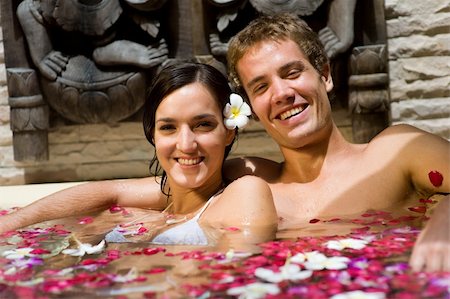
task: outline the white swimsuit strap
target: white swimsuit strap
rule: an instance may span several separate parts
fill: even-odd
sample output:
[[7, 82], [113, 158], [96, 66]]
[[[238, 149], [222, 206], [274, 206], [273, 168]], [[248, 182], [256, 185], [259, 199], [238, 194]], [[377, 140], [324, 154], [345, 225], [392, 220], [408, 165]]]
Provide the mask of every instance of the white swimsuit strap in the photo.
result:
[[216, 196], [223, 192], [224, 188], [222, 188], [209, 199], [201, 209], [191, 220], [198, 220], [203, 213], [212, 201]]

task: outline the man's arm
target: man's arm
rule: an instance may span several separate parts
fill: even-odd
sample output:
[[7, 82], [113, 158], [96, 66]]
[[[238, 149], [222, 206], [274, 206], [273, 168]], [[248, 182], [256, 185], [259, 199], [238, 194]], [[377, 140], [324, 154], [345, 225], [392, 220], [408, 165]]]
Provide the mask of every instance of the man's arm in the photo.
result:
[[402, 152], [401, 160], [407, 175], [409, 176], [416, 191], [423, 196], [432, 196], [437, 194], [441, 194], [446, 196], [439, 196], [439, 201], [433, 209], [433, 213], [419, 236], [413, 249], [413, 253], [410, 260], [411, 267], [416, 271], [424, 270], [429, 271], [438, 271], [443, 270], [450, 271], [450, 196], [448, 195], [450, 192], [450, 143], [446, 140], [437, 136], [409, 126], [398, 126], [396, 134], [400, 138], [405, 138], [407, 142], [403, 144], [406, 150]]
[[433, 209], [433, 214], [419, 236], [414, 247], [410, 260], [410, 265], [414, 271], [419, 271], [423, 270], [428, 271], [450, 271], [450, 196], [448, 195], [443, 199], [441, 199]]
[[50, 220], [72, 216], [87, 214], [99, 211], [106, 209], [115, 204], [122, 206], [133, 207], [143, 207], [156, 209], [160, 209], [164, 208], [166, 201], [164, 196], [160, 191], [159, 186], [154, 177], [139, 179], [115, 180], [93, 182], [79, 185], [51, 194], [28, 205], [11, 214], [0, 217], [0, 233], [16, 229], [37, 223]]

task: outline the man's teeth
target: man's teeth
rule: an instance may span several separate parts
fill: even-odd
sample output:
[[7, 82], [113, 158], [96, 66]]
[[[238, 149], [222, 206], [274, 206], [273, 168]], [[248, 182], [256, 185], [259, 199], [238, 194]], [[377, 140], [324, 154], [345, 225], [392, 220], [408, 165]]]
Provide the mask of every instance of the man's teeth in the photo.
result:
[[294, 108], [281, 114], [280, 117], [281, 120], [284, 120], [290, 117], [298, 114], [303, 111], [303, 109], [299, 107], [295, 108]]
[[183, 165], [194, 165], [200, 163], [201, 159], [202, 158], [188, 159], [179, 158], [178, 160], [178, 164], [179, 163]]

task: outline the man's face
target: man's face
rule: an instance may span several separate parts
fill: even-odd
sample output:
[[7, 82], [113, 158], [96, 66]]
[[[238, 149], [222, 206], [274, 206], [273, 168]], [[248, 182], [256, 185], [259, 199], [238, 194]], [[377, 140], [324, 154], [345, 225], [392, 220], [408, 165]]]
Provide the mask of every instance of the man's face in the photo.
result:
[[271, 137], [281, 146], [291, 148], [298, 148], [307, 144], [311, 138], [315, 140], [316, 132], [321, 132], [332, 127], [331, 114], [331, 108], [327, 93], [334, 87], [329, 72], [328, 65], [321, 75], [311, 64], [293, 40], [282, 40], [278, 42], [270, 41], [263, 41], [251, 47], [238, 62], [236, 68], [242, 84], [250, 100], [253, 110]]

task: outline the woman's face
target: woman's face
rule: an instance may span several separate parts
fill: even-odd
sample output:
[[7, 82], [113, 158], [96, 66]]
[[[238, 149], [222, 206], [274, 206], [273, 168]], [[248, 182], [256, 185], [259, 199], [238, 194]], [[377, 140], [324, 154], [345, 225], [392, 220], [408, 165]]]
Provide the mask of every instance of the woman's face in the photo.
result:
[[185, 86], [173, 92], [163, 99], [156, 111], [154, 139], [156, 154], [160, 164], [167, 174], [169, 184], [171, 188], [180, 187], [191, 189], [200, 187], [216, 180], [221, 180], [221, 171], [224, 157], [225, 147], [232, 142], [235, 132], [224, 128], [222, 112], [214, 97], [205, 86], [197, 82]]

